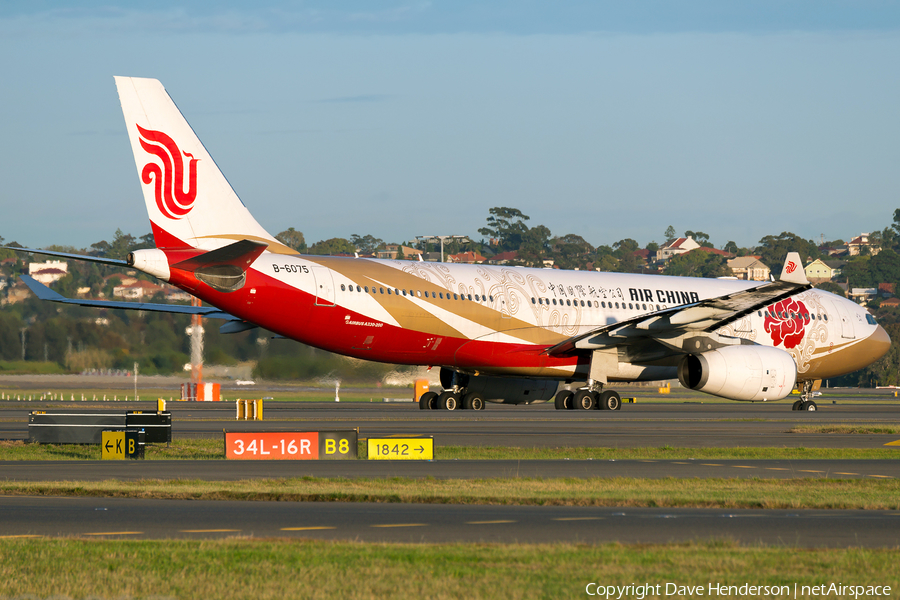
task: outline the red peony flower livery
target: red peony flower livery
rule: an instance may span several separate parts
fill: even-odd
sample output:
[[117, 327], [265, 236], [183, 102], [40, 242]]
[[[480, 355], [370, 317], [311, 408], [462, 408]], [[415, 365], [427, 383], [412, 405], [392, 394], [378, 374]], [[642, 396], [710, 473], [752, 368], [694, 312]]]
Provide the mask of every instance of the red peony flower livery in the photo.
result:
[[764, 330], [770, 334], [774, 345], [778, 346], [784, 344], [785, 349], [793, 348], [800, 344], [805, 334], [806, 318], [803, 316], [809, 314], [803, 302], [792, 299], [787, 299], [777, 303], [765, 312]]

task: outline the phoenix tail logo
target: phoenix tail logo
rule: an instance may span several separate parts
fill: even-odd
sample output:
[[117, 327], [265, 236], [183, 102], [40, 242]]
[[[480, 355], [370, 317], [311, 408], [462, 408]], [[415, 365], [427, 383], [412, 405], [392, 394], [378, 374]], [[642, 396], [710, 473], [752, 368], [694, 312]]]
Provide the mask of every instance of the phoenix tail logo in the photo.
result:
[[[160, 212], [170, 219], [180, 219], [187, 215], [193, 207], [197, 192], [197, 159], [187, 152], [182, 153], [172, 138], [162, 132], [150, 130], [136, 125], [141, 136], [140, 145], [148, 153], [157, 157], [161, 164], [154, 162], [148, 162], [141, 171], [142, 183], [154, 185], [156, 202]], [[187, 180], [188, 188], [185, 192], [185, 167], [182, 154], [189, 159]]]
[[793, 273], [796, 269], [797, 268], [797, 264], [792, 261], [791, 261], [787, 263], [786, 272], [789, 274]]

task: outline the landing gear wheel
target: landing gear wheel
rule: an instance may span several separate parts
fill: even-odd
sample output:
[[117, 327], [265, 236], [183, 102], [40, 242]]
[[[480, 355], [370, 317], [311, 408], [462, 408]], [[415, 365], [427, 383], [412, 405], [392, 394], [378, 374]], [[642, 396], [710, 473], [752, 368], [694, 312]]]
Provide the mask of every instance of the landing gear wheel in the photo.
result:
[[438, 397], [437, 393], [431, 391], [421, 394], [419, 401], [419, 408], [422, 410], [427, 410], [433, 408], [433, 403], [435, 403]]
[[556, 395], [555, 400], [555, 409], [560, 410], [571, 408], [572, 404], [573, 392], [566, 390], [562, 390]]
[[459, 396], [451, 392], [443, 392], [438, 398], [438, 405], [440, 409], [447, 410], [456, 410], [459, 406]]
[[620, 410], [621, 406], [621, 399], [618, 393], [611, 390], [607, 390], [600, 394], [600, 408], [607, 410]]
[[793, 403], [792, 407], [792, 411], [797, 411], [802, 409], [800, 408], [803, 403], [803, 401], [802, 400], [798, 400]]
[[463, 397], [462, 404], [462, 408], [474, 410], [484, 410], [485, 405], [485, 401], [482, 395], [476, 392], [469, 392]]
[[573, 401], [573, 405], [575, 409], [589, 410], [593, 408], [595, 401], [593, 393], [589, 390], [579, 390], [574, 394]]
[[802, 403], [800, 410], [807, 411], [817, 411], [817, 406], [815, 402], [810, 400], [811, 401], [806, 401]]

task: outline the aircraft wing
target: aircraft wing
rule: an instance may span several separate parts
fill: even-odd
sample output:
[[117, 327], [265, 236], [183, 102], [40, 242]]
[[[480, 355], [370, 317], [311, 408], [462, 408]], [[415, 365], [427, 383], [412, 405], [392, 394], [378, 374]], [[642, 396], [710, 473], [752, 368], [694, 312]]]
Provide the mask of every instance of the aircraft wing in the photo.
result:
[[7, 246], [2, 248], [14, 251], [37, 254], [99, 263], [127, 267], [129, 266], [126, 260], [106, 258], [70, 253], [27, 248], [11, 247]]
[[66, 298], [28, 275], [20, 275], [21, 279], [32, 292], [41, 300], [91, 307], [173, 313], [197, 315], [207, 318], [222, 319], [230, 321], [242, 321], [239, 318], [211, 306], [197, 306], [151, 303], [95, 300]]
[[806, 278], [798, 253], [789, 253], [779, 280], [764, 283], [755, 287], [689, 304], [679, 306], [600, 327], [565, 340], [545, 350], [543, 354], [554, 355], [566, 354], [576, 350], [596, 349], [617, 346], [625, 338], [641, 338], [664, 337], [689, 332], [699, 332], [710, 333], [753, 312], [812, 287]]

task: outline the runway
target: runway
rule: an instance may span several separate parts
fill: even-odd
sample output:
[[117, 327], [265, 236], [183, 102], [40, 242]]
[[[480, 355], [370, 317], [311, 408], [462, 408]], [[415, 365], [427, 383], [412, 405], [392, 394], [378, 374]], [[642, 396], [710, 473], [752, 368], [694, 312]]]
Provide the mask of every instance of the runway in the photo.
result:
[[748, 510], [443, 505], [411, 504], [195, 501], [94, 498], [0, 497], [0, 530], [2, 537], [59, 536], [123, 539], [207, 538], [229, 536], [256, 537], [289, 537], [372, 542], [445, 543], [539, 543], [562, 542], [593, 544], [608, 542], [635, 543], [668, 543], [726, 537], [746, 544], [785, 545], [796, 547], [900, 547], [900, 512], [824, 510]]
[[[0, 478], [19, 481], [173, 479], [230, 480], [291, 477], [408, 478], [621, 477], [650, 478], [834, 478], [886, 480], [900, 478], [899, 460], [802, 460], [767, 460], [537, 460], [473, 461], [440, 459], [440, 446], [575, 447], [775, 447], [880, 448], [888, 458], [900, 457], [900, 446], [885, 446], [900, 439], [898, 434], [832, 434], [788, 433], [794, 426], [831, 424], [900, 425], [900, 404], [883, 398], [832, 395], [813, 413], [791, 411], [789, 402], [747, 404], [741, 403], [655, 402], [640, 399], [618, 411], [556, 411], [551, 405], [519, 406], [489, 405], [485, 411], [422, 411], [410, 403], [322, 403], [265, 401], [264, 422], [236, 422], [233, 403], [169, 403], [173, 418], [173, 438], [222, 438], [222, 429], [260, 431], [286, 430], [309, 431], [359, 428], [360, 437], [434, 436], [437, 460], [432, 462], [368, 461], [45, 461], [0, 463]], [[0, 501], [0, 536], [63, 536], [158, 539], [231, 536], [286, 537], [395, 542], [494, 542], [663, 543], [725, 537], [745, 543], [778, 544], [801, 547], [897, 547], [900, 543], [900, 512], [885, 511], [674, 509], [403, 504], [189, 501], [100, 498], [2, 497]], [[72, 403], [4, 402], [0, 404], [0, 439], [26, 439], [28, 411], [52, 408], [126, 410], [155, 410], [155, 403]]]
[[[411, 403], [377, 403], [264, 402], [264, 422], [236, 422], [234, 403], [169, 403], [173, 424], [173, 438], [219, 438], [224, 428], [254, 431], [288, 430], [311, 431], [359, 428], [360, 437], [434, 436], [436, 446], [578, 447], [777, 447], [884, 448], [886, 444], [900, 439], [900, 434], [789, 433], [794, 426], [839, 424], [876, 425], [900, 425], [900, 402], [833, 395], [819, 403], [819, 412], [791, 412], [789, 402], [767, 403], [656, 403], [639, 399], [637, 404], [625, 404], [620, 411], [557, 411], [549, 404], [526, 406], [488, 405], [485, 411], [422, 411]], [[0, 439], [27, 439], [27, 412], [47, 408], [125, 410], [156, 410], [155, 402], [60, 403], [36, 402], [1, 402], [0, 407]]]

